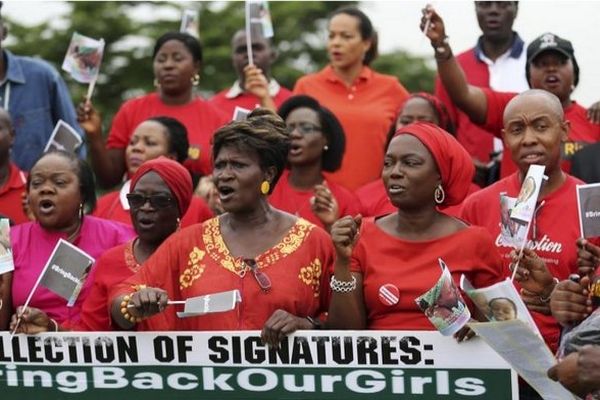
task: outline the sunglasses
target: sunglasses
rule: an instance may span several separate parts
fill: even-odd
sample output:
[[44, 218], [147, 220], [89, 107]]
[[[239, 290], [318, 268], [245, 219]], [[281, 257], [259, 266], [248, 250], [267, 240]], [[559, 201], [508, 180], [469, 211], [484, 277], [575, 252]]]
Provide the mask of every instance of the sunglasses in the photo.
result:
[[268, 292], [271, 288], [271, 282], [269, 277], [264, 272], [260, 271], [258, 265], [254, 259], [243, 259], [244, 263], [249, 267], [253, 274], [255, 279], [260, 287], [264, 292]]
[[149, 202], [152, 208], [157, 209], [169, 208], [175, 205], [173, 198], [167, 195], [161, 194], [156, 194], [148, 196], [136, 193], [130, 193], [126, 195], [130, 208], [135, 209], [142, 207], [147, 202]]
[[300, 122], [298, 123], [293, 123], [287, 124], [287, 128], [289, 129], [290, 133], [294, 131], [295, 129], [300, 133], [303, 135], [311, 134], [312, 133], [321, 131], [321, 127], [318, 126], [314, 124], [307, 122]]

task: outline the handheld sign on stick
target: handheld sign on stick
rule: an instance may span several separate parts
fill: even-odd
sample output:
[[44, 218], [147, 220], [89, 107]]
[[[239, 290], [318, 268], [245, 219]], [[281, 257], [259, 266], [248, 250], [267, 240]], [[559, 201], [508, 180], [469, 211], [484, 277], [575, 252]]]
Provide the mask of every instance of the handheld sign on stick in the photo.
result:
[[104, 39], [96, 40], [74, 32], [65, 57], [64, 61], [62, 65], [62, 69], [69, 73], [77, 82], [89, 84], [86, 100], [90, 101], [94, 87], [98, 77], [100, 65], [102, 60], [105, 44]]
[[246, 44], [249, 64], [254, 64], [252, 50], [252, 37], [259, 37], [270, 38], [274, 36], [273, 26], [272, 25], [268, 3], [267, 1], [253, 0], [245, 2], [246, 26]]
[[[527, 243], [527, 236], [536, 210], [538, 197], [544, 176], [545, 166], [533, 164], [529, 168], [526, 176], [522, 184], [521, 189], [515, 203], [510, 212], [510, 219], [518, 223], [526, 226], [525, 236], [521, 244], [519, 252], [519, 259], [522, 257], [523, 250]], [[514, 280], [518, 267], [518, 261], [515, 266], [510, 281]]]
[[[60, 239], [30, 292], [23, 306], [23, 311], [27, 308], [38, 286], [41, 285], [67, 301], [67, 306], [72, 307], [75, 303], [87, 276], [88, 272], [94, 261], [94, 259], [83, 251], [67, 241]], [[20, 323], [21, 315], [19, 315], [15, 328], [12, 334], [14, 335]]]
[[14, 270], [14, 264], [12, 251], [12, 247], [10, 241], [10, 230], [9, 219], [5, 218], [0, 218], [0, 275]]
[[183, 13], [180, 28], [180, 32], [186, 33], [198, 39], [199, 39], [199, 30], [198, 15], [197, 11], [189, 9], [185, 9]]
[[600, 183], [592, 183], [594, 184], [577, 185], [577, 194], [578, 210], [580, 226], [580, 233], [582, 238], [590, 238], [600, 236]]
[[59, 120], [56, 125], [44, 149], [44, 153], [53, 150], [60, 150], [70, 152], [75, 152], [83, 142], [76, 130], [63, 120]]

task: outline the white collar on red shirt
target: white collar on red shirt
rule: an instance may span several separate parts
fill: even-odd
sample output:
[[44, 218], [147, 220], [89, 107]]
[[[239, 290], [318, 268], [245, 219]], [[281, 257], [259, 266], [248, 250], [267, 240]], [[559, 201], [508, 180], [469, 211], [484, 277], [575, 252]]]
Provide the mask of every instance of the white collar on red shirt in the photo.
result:
[[[244, 91], [240, 84], [240, 80], [236, 80], [232, 86], [229, 90], [225, 95], [226, 98], [231, 99], [235, 98], [243, 94]], [[279, 92], [281, 88], [280, 84], [276, 80], [272, 78], [269, 82], [268, 90], [271, 97], [275, 97]]]

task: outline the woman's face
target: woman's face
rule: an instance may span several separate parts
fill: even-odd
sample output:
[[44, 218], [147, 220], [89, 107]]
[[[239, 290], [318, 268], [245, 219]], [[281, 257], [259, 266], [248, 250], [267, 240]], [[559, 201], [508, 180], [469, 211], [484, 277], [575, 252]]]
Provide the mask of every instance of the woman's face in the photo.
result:
[[260, 160], [258, 155], [255, 151], [241, 150], [234, 146], [225, 146], [220, 149], [214, 163], [213, 176], [213, 180], [217, 189], [223, 209], [227, 212], [242, 212], [251, 211], [257, 207], [264, 198], [260, 190], [261, 183], [266, 179], [272, 182], [273, 177], [273, 173], [263, 171], [260, 166]]
[[371, 45], [371, 40], [364, 40], [361, 35], [359, 28], [359, 21], [356, 17], [342, 13], [334, 16], [329, 22], [329, 33], [327, 47], [330, 63], [334, 69], [340, 69], [342, 70], [360, 65], [362, 65], [365, 54]]
[[535, 58], [530, 65], [530, 84], [533, 89], [542, 89], [554, 94], [563, 102], [569, 99], [573, 90], [575, 75], [572, 60], [559, 53], [552, 51], [546, 51]]
[[395, 128], [398, 129], [411, 123], [419, 121], [424, 121], [432, 123], [439, 126], [439, 121], [434, 110], [428, 101], [419, 97], [414, 97], [407, 101], [401, 111], [397, 119]]
[[382, 177], [389, 198], [394, 206], [404, 209], [419, 208], [428, 204], [435, 208], [434, 195], [435, 188], [440, 182], [440, 178], [436, 164], [430, 152], [419, 139], [412, 135], [405, 134], [393, 138], [389, 145], [385, 156]]
[[163, 156], [167, 156], [174, 159], [174, 155], [169, 153], [168, 133], [165, 127], [161, 124], [155, 121], [144, 121], [136, 128], [126, 148], [126, 163], [128, 172], [130, 176], [136, 172], [140, 165], [147, 161]]
[[307, 107], [295, 108], [286, 118], [286, 124], [290, 130], [291, 146], [288, 155], [288, 161], [292, 166], [297, 165], [310, 165], [321, 162], [324, 146], [327, 145], [327, 140], [322, 132], [322, 127], [317, 112]]
[[136, 182], [136, 186], [132, 189], [130, 194], [137, 195], [138, 199], [144, 198], [143, 203], [139, 205], [135, 204], [130, 199], [130, 212], [134, 228], [140, 239], [146, 242], [154, 244], [159, 244], [177, 229], [178, 221], [180, 214], [176, 200], [166, 183], [155, 171], [150, 171], [145, 174]]
[[178, 40], [169, 40], [162, 45], [154, 58], [153, 63], [154, 74], [160, 86], [161, 91], [171, 94], [179, 94], [191, 89], [193, 76], [199, 71], [199, 62], [195, 62], [192, 54], [184, 44]]
[[79, 223], [79, 208], [82, 201], [79, 178], [74, 163], [61, 155], [50, 153], [39, 160], [30, 171], [30, 181], [28, 189], [28, 198], [29, 206], [38, 222], [46, 229], [60, 231], [67, 230]]

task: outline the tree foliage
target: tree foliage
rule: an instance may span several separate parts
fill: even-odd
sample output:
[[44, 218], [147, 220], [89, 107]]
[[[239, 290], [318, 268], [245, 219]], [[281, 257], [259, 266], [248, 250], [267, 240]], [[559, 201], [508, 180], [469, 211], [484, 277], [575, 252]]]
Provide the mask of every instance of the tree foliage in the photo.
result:
[[[154, 40], [166, 31], [179, 29], [180, 17], [184, 7], [197, 9], [200, 17], [200, 32], [204, 50], [204, 61], [200, 86], [203, 94], [207, 96], [230, 85], [236, 77], [231, 64], [230, 39], [235, 31], [244, 27], [244, 3], [240, 1], [230, 2], [198, 2], [184, 5], [174, 2], [96, 1], [69, 2], [70, 10], [62, 19], [49, 21], [35, 26], [24, 26], [15, 20], [6, 20], [10, 32], [7, 47], [17, 54], [39, 56], [60, 68], [73, 31], [95, 38], [105, 38], [106, 48], [100, 76], [93, 99], [95, 105], [105, 116], [105, 124], [109, 123], [113, 115], [126, 98], [154, 90], [151, 54]], [[306, 73], [314, 72], [326, 64], [327, 58], [325, 50], [327, 15], [338, 7], [357, 2], [274, 1], [269, 3], [275, 31], [274, 42], [278, 52], [278, 59], [273, 68], [273, 74], [284, 86], [292, 88], [297, 78]], [[423, 59], [401, 52], [381, 55], [374, 65], [377, 70], [397, 76], [410, 91], [431, 90], [433, 73]], [[72, 93], [75, 102], [80, 102], [87, 88], [69, 78], [63, 73]]]

